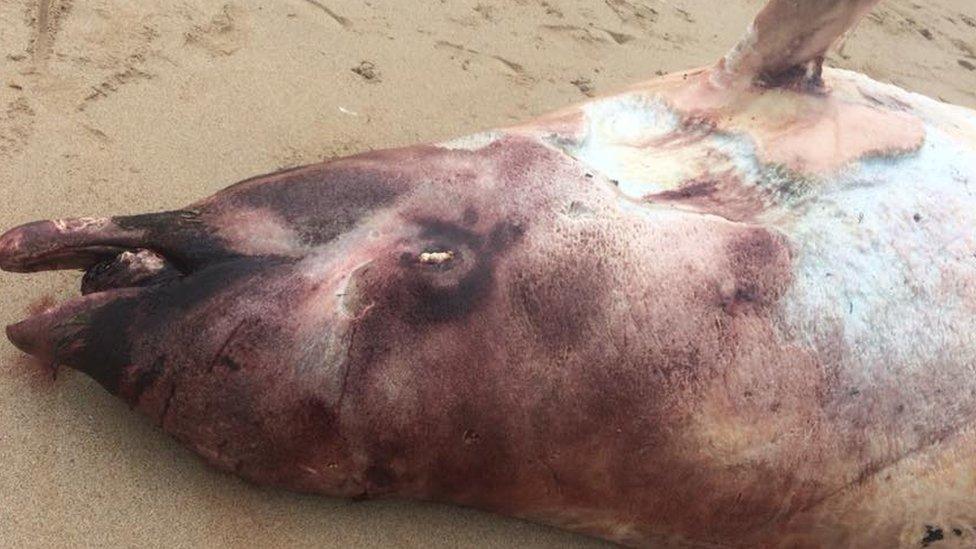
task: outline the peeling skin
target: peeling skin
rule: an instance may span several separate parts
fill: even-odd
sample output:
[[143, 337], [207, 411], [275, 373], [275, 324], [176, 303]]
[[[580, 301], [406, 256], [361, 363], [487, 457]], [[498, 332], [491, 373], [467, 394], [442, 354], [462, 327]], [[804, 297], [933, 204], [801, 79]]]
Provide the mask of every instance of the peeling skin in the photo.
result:
[[[711, 81], [712, 70], [700, 70], [670, 75], [633, 87], [631, 91], [585, 104], [582, 109], [575, 107], [543, 120], [539, 126], [525, 125], [515, 128], [517, 132], [548, 137], [549, 141], [583, 143], [588, 135], [587, 106], [602, 102], [615, 103], [663, 102], [684, 126], [707, 126], [712, 130], [750, 139], [760, 163], [781, 164], [803, 175], [824, 176], [869, 156], [906, 154], [919, 150], [925, 138], [925, 123], [919, 113], [877, 104], [861, 95], [856, 89], [857, 75], [834, 69], [824, 69], [824, 82], [832, 93], [812, 94], [782, 89], [744, 88], [720, 88]], [[650, 137], [674, 139], [677, 135], [661, 134], [623, 136], [618, 144], [633, 150], [633, 162], [652, 166], [662, 153]], [[686, 150], [683, 159], [669, 153], [669, 161], [683, 167], [688, 157], [707, 158], [703, 151]]]
[[915, 546], [937, 529], [976, 536], [976, 337], [976, 115], [845, 71], [824, 69], [822, 89], [720, 86], [707, 70], [669, 76], [525, 124], [447, 143], [375, 152], [249, 179], [180, 210], [103, 219], [42, 221], [19, 226], [0, 236], [0, 268], [21, 272], [71, 268], [86, 270], [83, 296], [47, 308], [6, 329], [11, 341], [30, 355], [85, 372], [215, 466], [252, 481], [298, 491], [356, 498], [401, 497], [464, 505], [559, 526], [633, 546], [740, 547]]
[[[846, 97], [844, 93], [808, 94], [781, 89], [767, 90], [751, 89], [732, 94], [713, 91], [705, 76], [701, 78], [696, 86], [660, 91], [665, 100], [680, 112], [715, 121], [716, 127], [725, 131], [749, 135], [756, 143], [760, 160], [766, 163], [779, 163], [803, 174], [826, 174], [865, 156], [883, 154], [902, 154], [916, 151], [921, 145], [925, 136], [923, 121], [914, 114], [865, 104], [854, 96]], [[843, 86], [843, 78], [828, 69], [824, 74], [825, 86]]]

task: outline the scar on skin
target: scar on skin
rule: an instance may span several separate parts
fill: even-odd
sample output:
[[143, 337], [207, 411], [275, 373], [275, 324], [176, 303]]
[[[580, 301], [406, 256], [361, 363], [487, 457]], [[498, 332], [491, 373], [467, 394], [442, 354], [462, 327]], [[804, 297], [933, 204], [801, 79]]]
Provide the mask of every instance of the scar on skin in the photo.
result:
[[424, 264], [442, 264], [453, 260], [455, 253], [449, 249], [445, 251], [427, 252], [420, 253], [419, 261]]

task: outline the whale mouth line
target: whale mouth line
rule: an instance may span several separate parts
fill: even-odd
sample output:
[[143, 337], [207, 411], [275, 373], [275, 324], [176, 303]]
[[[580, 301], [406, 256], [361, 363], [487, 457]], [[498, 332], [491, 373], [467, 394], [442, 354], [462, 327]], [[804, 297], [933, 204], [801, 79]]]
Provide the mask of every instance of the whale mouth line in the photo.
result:
[[33, 272], [64, 269], [77, 269], [86, 270], [93, 265], [131, 249], [123, 246], [106, 244], [100, 245], [68, 246], [19, 258], [16, 264], [4, 265], [2, 269], [13, 272]]
[[60, 363], [66, 351], [65, 342], [75, 340], [78, 333], [87, 325], [90, 314], [114, 301], [135, 297], [150, 287], [163, 285], [187, 276], [171, 260], [161, 253], [148, 248], [123, 246], [115, 243], [100, 243], [83, 245], [61, 245], [19, 254], [12, 260], [10, 253], [3, 267], [8, 271], [30, 272], [73, 269], [81, 271], [80, 294], [46, 308], [6, 327], [6, 336], [18, 349], [53, 365]]
[[177, 278], [186, 274], [176, 263], [161, 252], [145, 247], [133, 247], [110, 244], [67, 246], [19, 257], [16, 264], [4, 265], [5, 270], [16, 272], [32, 272], [76, 269], [82, 271], [81, 290], [82, 296], [110, 289], [147, 286]]

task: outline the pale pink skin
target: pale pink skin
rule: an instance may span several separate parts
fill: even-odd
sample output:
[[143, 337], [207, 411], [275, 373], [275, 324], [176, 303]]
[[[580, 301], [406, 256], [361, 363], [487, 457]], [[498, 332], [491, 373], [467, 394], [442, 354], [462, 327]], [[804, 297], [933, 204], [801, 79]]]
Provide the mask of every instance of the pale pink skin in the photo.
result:
[[[769, 89], [753, 77], [773, 77], [822, 49], [870, 3], [835, 1], [821, 4], [840, 11], [793, 56], [737, 49], [717, 67], [668, 76], [526, 124], [452, 142], [371, 153], [248, 180], [177, 212], [122, 218], [38, 222], [0, 236], [0, 267], [20, 271], [85, 267], [96, 291], [7, 328], [10, 339], [28, 353], [86, 371], [214, 465], [259, 483], [346, 497], [395, 496], [457, 503], [564, 527], [630, 545], [723, 546], [913, 546], [941, 534], [947, 542], [972, 543], [976, 536], [976, 216], [976, 114], [838, 70], [790, 72]], [[756, 21], [756, 34], [783, 9], [796, 3], [773, 2]]]

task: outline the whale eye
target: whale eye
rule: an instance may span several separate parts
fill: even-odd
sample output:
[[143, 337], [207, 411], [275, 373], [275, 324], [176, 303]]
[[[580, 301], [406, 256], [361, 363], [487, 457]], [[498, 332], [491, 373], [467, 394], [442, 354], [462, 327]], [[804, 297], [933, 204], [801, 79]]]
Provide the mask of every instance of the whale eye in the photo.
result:
[[429, 272], [446, 272], [466, 263], [466, 259], [472, 255], [472, 251], [465, 245], [455, 245], [436, 242], [418, 246], [414, 250], [402, 252], [400, 256], [400, 264], [405, 267], [410, 267]]
[[415, 239], [398, 241], [396, 250], [390, 258], [393, 263], [378, 280], [370, 300], [378, 304], [374, 311], [378, 315], [381, 311], [415, 325], [428, 325], [464, 318], [483, 305], [494, 287], [494, 273], [498, 262], [504, 253], [519, 240], [524, 232], [523, 225], [506, 221], [498, 223], [485, 233], [479, 233], [456, 224], [435, 220], [422, 220], [418, 222], [420, 228]]
[[455, 252], [448, 249], [443, 250], [427, 251], [421, 253], [418, 259], [422, 264], [433, 265], [446, 265], [451, 263], [455, 256]]
[[401, 252], [400, 261], [401, 266], [421, 277], [435, 277], [431, 280], [439, 280], [443, 283], [448, 282], [443, 278], [452, 279], [464, 276], [465, 272], [470, 269], [478, 256], [475, 250], [462, 243], [448, 243], [436, 241], [419, 244], [407, 251]]
[[426, 247], [418, 254], [414, 258], [414, 262], [425, 270], [439, 273], [450, 271], [466, 263], [465, 258], [470, 255], [464, 252], [462, 246], [433, 245]]

